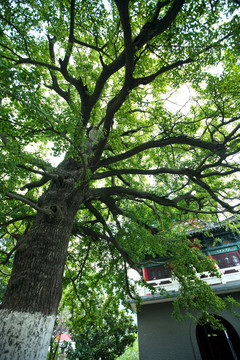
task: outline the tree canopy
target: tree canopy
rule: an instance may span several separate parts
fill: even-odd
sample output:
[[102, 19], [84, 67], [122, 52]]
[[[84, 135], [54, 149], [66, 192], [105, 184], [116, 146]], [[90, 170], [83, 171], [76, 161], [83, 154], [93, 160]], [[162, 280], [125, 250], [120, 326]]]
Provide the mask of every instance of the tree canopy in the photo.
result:
[[[184, 226], [181, 233], [172, 225], [198, 219], [202, 221], [217, 220], [221, 214], [238, 216], [239, 212], [239, 179], [234, 175], [240, 170], [239, 163], [239, 91], [240, 84], [239, 57], [239, 1], [203, 0], [130, 1], [62, 0], [40, 1], [36, 0], [12, 1], [2, 0], [0, 7], [0, 58], [1, 78], [0, 82], [1, 112], [0, 132], [1, 142], [1, 211], [0, 215], [2, 243], [1, 256], [3, 267], [1, 275], [4, 279], [9, 270], [15, 250], [27, 251], [24, 258], [30, 257], [36, 247], [19, 246], [19, 238], [28, 239], [45, 220], [51, 230], [59, 225], [69, 214], [72, 218], [65, 244], [70, 239], [67, 255], [68, 259], [74, 259], [74, 267], [65, 270], [74, 271], [73, 282], [81, 281], [82, 272], [94, 265], [98, 274], [103, 273], [108, 287], [115, 286], [131, 293], [131, 286], [126, 279], [126, 272], [129, 267], [139, 271], [141, 262], [150, 254], [175, 259], [177, 277], [188, 276], [188, 264], [200, 256], [195, 254], [183, 259], [182, 254], [186, 246]], [[187, 111], [173, 111], [166, 105], [171, 93], [186, 83], [193, 89], [192, 101]], [[14, 288], [10, 284], [8, 296]], [[54, 237], [54, 229], [49, 237]]]
[[[90, 295], [84, 296], [80, 288], [77, 293], [81, 296], [80, 302], [71, 288], [64, 292], [59, 311], [60, 313], [55, 325], [54, 333], [52, 337], [51, 350], [48, 355], [49, 360], [58, 358], [59, 353], [64, 349], [68, 359], [96, 360], [101, 359], [109, 360], [118, 358], [128, 347], [132, 346], [136, 338], [137, 327], [134, 323], [132, 316], [119, 306], [119, 298], [114, 292], [107, 295], [104, 291], [100, 291], [101, 286], [89, 288]], [[74, 346], [72, 342], [68, 343], [59, 344], [59, 335], [63, 332], [71, 333]]]

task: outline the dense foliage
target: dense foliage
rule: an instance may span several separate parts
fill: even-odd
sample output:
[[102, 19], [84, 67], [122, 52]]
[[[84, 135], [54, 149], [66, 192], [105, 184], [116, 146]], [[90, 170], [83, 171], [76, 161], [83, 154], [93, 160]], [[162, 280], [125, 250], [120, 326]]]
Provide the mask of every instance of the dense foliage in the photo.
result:
[[[129, 267], [140, 271], [140, 262], [148, 256], [166, 257], [173, 263], [175, 276], [180, 280], [183, 290], [180, 304], [187, 310], [189, 305], [206, 313], [211, 308], [224, 309], [225, 304], [214, 296], [210, 289], [197, 279], [191, 264], [198, 270], [212, 268], [211, 260], [205, 259], [198, 248], [189, 248], [185, 233], [190, 227], [182, 225], [196, 219], [201, 224], [210, 220], [217, 221], [222, 214], [238, 216], [239, 212], [239, 179], [234, 176], [239, 170], [239, 101], [240, 74], [239, 67], [239, 1], [203, 0], [130, 1], [126, 0], [105, 1], [89, 0], [40, 1], [36, 0], [12, 1], [2, 0], [0, 7], [0, 78], [1, 116], [0, 128], [1, 148], [0, 173], [1, 208], [0, 217], [2, 242], [0, 255], [3, 266], [0, 275], [4, 285], [8, 277], [14, 252], [18, 250], [18, 237], [27, 235], [38, 215], [51, 221], [72, 207], [69, 198], [82, 199], [75, 217], [68, 249], [65, 273], [79, 297], [88, 299], [87, 291], [94, 292], [94, 283], [102, 281], [105, 294], [119, 290], [122, 299], [134, 291], [126, 276]], [[171, 93], [186, 83], [193, 91], [187, 107], [173, 112], [170, 107]]]
[[[96, 360], [101, 359], [109, 360], [118, 358], [128, 347], [132, 346], [136, 338], [136, 334], [137, 328], [133, 321], [133, 317], [126, 313], [124, 309], [120, 309], [119, 296], [112, 294], [101, 294], [97, 285], [93, 295], [93, 289], [90, 289], [90, 296], [82, 297], [81, 301], [76, 297], [70, 288], [64, 293], [52, 340], [51, 347], [48, 356], [49, 360], [57, 359], [60, 352], [64, 351], [68, 359]], [[58, 335], [62, 332], [72, 333], [71, 337], [73, 342], [60, 344]], [[79, 289], [78, 294], [83, 295]]]
[[76, 329], [75, 327], [76, 333], [74, 333], [73, 339], [77, 347], [73, 350], [69, 345], [67, 352], [69, 359], [79, 359], [86, 360], [84, 359], [99, 360], [97, 359], [113, 360], [122, 354], [128, 346], [132, 345], [136, 337], [133, 335], [136, 331], [136, 325], [134, 325], [130, 316], [126, 316], [123, 309], [121, 312], [115, 310], [109, 303], [108, 308], [104, 316], [96, 311], [96, 320], [94, 321], [89, 320], [82, 325], [79, 319]]

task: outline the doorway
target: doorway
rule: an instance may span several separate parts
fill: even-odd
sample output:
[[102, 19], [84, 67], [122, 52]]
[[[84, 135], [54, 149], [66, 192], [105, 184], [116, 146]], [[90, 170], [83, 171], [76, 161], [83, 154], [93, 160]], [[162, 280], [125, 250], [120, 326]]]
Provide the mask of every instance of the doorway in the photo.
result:
[[223, 330], [218, 330], [212, 329], [211, 324], [207, 323], [203, 325], [197, 325], [196, 330], [196, 336], [202, 359], [203, 360], [240, 360], [240, 340], [238, 335], [236, 331], [230, 323], [225, 319], [216, 315], [215, 318], [219, 320], [225, 329]]

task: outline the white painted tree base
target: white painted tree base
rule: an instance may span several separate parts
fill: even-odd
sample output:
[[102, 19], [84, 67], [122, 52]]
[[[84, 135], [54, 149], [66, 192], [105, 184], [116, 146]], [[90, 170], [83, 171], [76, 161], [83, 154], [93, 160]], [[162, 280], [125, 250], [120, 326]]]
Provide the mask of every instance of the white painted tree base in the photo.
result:
[[51, 336], [55, 319], [55, 315], [49, 316], [44, 315], [41, 313], [35, 313], [33, 314], [25, 312], [17, 312], [5, 310], [0, 310], [0, 360], [46, 360]]

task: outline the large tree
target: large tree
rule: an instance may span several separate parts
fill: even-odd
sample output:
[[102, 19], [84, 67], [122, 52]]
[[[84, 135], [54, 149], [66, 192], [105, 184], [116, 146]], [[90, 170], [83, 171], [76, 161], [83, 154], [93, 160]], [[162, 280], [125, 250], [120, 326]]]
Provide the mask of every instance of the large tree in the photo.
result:
[[[172, 237], [170, 222], [196, 218], [198, 214], [202, 218], [225, 213], [238, 214], [239, 183], [233, 176], [239, 169], [239, 78], [239, 1], [185, 0], [147, 1], [45, 0], [2, 1], [0, 6], [1, 90], [1, 222], [3, 277], [9, 270], [13, 262], [11, 275], [0, 309], [1, 352], [4, 359], [45, 359], [62, 291], [62, 280], [69, 244], [78, 245], [76, 264], [81, 270], [94, 245], [99, 251], [99, 263], [95, 257], [96, 272], [104, 267], [110, 281], [113, 268], [121, 284], [125, 282], [124, 271], [129, 267], [139, 270], [139, 262], [147, 253], [176, 258], [174, 269], [185, 286], [187, 263], [199, 258], [199, 254], [186, 257], [187, 247], [179, 233]], [[199, 99], [188, 113], [170, 111], [165, 101], [172, 90], [180, 87], [184, 83], [192, 84]], [[221, 75], [207, 74], [216, 64], [221, 64]], [[62, 161], [55, 166], [52, 158], [62, 155]]]

